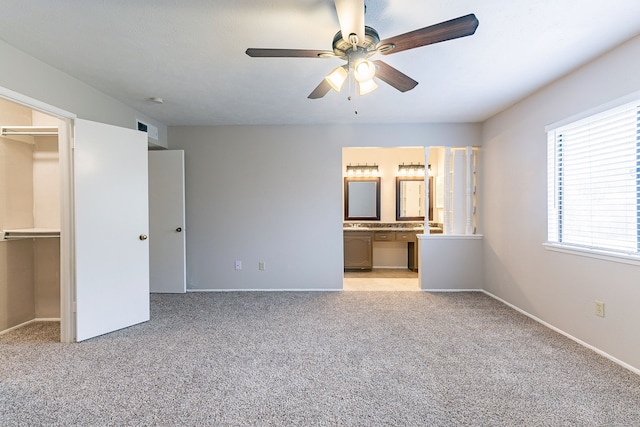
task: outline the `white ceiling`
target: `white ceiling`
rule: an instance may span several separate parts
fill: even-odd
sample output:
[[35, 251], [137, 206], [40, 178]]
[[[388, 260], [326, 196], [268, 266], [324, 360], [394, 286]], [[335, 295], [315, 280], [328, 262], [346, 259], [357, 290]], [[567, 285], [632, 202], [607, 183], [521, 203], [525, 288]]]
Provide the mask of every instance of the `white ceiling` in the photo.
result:
[[[484, 120], [542, 86], [640, 33], [640, 1], [636, 0], [429, 0], [366, 0], [366, 24], [375, 28], [383, 39], [474, 12], [480, 23], [475, 35], [386, 56], [384, 61], [420, 82], [416, 88], [403, 94], [382, 82], [376, 92], [348, 101], [345, 89], [341, 94], [330, 91], [322, 100], [308, 100], [307, 96], [330, 70], [343, 63], [338, 59], [278, 58], [248, 58], [245, 48], [290, 48], [331, 50], [332, 39], [339, 27], [332, 0], [7, 0], [0, 0], [0, 39], [19, 49], [99, 89], [167, 125], [359, 123], [475, 122]], [[148, 102], [149, 97], [163, 97], [163, 106]]]

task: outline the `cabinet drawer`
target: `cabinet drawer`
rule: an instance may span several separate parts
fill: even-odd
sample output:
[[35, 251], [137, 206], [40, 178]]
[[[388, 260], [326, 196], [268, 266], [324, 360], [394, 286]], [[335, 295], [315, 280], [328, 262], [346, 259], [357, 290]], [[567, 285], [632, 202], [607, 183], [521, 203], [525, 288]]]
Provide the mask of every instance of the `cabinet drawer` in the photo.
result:
[[414, 232], [399, 232], [396, 232], [395, 240], [400, 241], [415, 242], [416, 240], [416, 233]]
[[395, 240], [395, 232], [375, 232], [374, 235], [374, 240], [377, 241], [391, 241]]

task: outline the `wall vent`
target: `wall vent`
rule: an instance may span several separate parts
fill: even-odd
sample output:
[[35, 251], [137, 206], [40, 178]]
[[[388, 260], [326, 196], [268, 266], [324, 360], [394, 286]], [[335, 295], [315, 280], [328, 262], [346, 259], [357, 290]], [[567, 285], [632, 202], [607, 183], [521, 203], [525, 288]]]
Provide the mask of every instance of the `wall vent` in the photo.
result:
[[141, 121], [137, 119], [136, 118], [137, 130], [142, 131], [147, 133], [150, 140], [153, 140], [158, 141], [158, 128], [154, 126]]

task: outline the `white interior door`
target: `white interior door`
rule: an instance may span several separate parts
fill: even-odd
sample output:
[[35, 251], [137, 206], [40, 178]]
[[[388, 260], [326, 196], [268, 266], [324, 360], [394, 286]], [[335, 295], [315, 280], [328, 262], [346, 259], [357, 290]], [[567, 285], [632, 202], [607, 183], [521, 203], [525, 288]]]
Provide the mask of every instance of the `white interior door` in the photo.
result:
[[148, 181], [147, 136], [142, 132], [83, 120], [75, 119], [74, 175], [75, 266], [76, 274], [76, 340], [80, 341], [149, 320], [150, 312], [149, 283], [148, 208]]
[[162, 151], [149, 151], [149, 224], [151, 237], [149, 242], [150, 260], [150, 291], [160, 293], [186, 293], [185, 241], [184, 150], [164, 150]]

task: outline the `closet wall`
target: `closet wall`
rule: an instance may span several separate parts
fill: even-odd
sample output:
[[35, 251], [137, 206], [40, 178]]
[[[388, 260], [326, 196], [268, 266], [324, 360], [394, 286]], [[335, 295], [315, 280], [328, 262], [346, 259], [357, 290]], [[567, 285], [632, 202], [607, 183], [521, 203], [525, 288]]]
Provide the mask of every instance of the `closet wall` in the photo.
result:
[[[60, 193], [60, 183], [58, 153], [58, 140], [56, 136], [18, 137], [0, 135], [0, 230], [34, 228], [59, 229], [60, 219], [59, 197]], [[0, 242], [0, 332], [35, 319], [60, 318], [60, 238], [45, 238], [6, 240], [2, 238]], [[59, 126], [59, 120], [14, 103], [0, 99], [0, 126]]]

